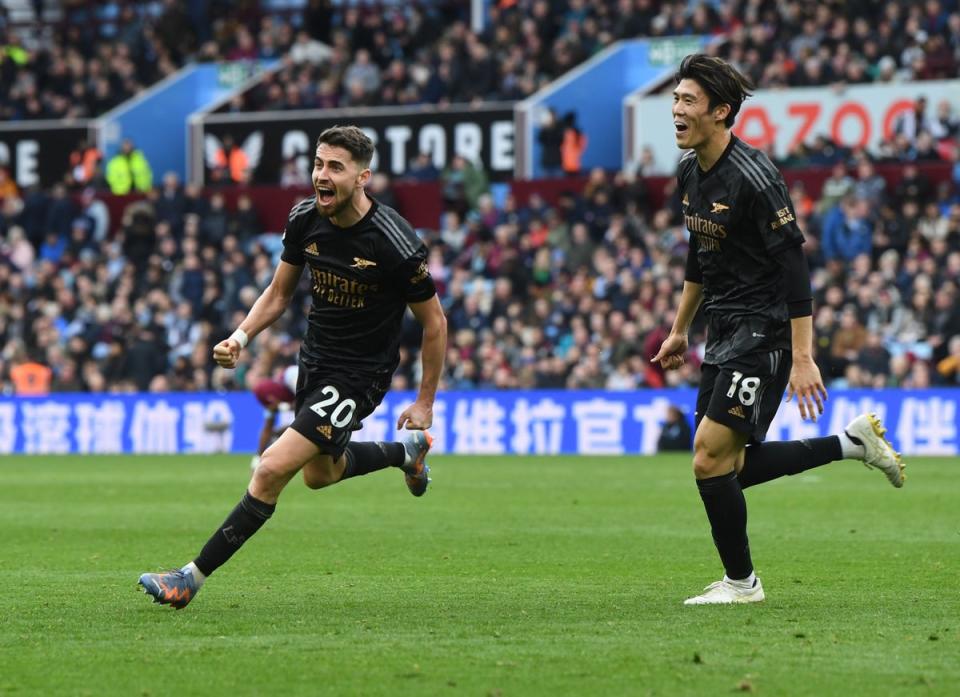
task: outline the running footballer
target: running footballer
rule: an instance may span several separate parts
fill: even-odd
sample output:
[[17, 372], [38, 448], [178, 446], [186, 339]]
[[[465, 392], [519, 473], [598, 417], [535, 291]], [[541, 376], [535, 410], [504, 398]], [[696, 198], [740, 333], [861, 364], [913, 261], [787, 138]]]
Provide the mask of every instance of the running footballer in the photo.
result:
[[[411, 494], [421, 497], [430, 482], [425, 458], [432, 441], [426, 430], [432, 423], [434, 401], [446, 348], [446, 322], [426, 263], [427, 251], [407, 221], [395, 211], [368, 196], [364, 189], [370, 177], [374, 143], [357, 127], [327, 128], [318, 138], [312, 179], [316, 194], [292, 208], [283, 237], [283, 252], [273, 279], [234, 334], [214, 347], [213, 357], [220, 366], [232, 369], [247, 342], [278, 319], [289, 305], [304, 271], [308, 272], [313, 295], [306, 333], [301, 345], [293, 422], [262, 455], [245, 495], [192, 561], [177, 571], [142, 574], [138, 583], [159, 603], [182, 609], [190, 602], [208, 576], [229, 559], [273, 515], [281, 490], [301, 470], [306, 486], [316, 489], [391, 466], [401, 469]], [[408, 307], [423, 327], [421, 383], [416, 401], [401, 413], [396, 427], [413, 430], [403, 442], [351, 442], [351, 435], [382, 401], [398, 363], [402, 319]]]

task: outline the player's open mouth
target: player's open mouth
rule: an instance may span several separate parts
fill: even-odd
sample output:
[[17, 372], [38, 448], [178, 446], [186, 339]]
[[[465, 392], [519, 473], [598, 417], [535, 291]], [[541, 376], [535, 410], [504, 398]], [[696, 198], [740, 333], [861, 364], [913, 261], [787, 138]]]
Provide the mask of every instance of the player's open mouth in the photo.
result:
[[685, 123], [678, 121], [674, 122], [676, 132], [678, 135], [687, 131], [689, 127]]
[[328, 205], [334, 201], [335, 197], [335, 191], [332, 189], [324, 187], [317, 187], [316, 189], [318, 200], [321, 205]]

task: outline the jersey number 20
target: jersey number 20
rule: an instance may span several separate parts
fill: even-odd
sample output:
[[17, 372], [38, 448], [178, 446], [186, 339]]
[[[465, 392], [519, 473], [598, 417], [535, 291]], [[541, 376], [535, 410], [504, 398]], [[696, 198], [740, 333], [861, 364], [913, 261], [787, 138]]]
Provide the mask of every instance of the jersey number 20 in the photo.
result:
[[737, 391], [738, 382], [740, 387], [738, 396], [741, 403], [745, 406], [753, 405], [756, 400], [757, 394], [757, 390], [761, 381], [759, 377], [748, 377], [744, 378], [742, 373], [738, 371], [733, 371], [733, 376], [730, 387], [725, 396], [732, 399]]
[[[337, 404], [330, 413], [330, 423], [337, 428], [343, 428], [351, 423], [357, 405], [355, 401], [351, 399], [345, 399]], [[340, 394], [336, 387], [327, 385], [321, 391], [327, 398], [312, 405], [310, 409], [321, 417], [326, 417], [328, 414], [327, 407], [337, 403], [340, 399]]]

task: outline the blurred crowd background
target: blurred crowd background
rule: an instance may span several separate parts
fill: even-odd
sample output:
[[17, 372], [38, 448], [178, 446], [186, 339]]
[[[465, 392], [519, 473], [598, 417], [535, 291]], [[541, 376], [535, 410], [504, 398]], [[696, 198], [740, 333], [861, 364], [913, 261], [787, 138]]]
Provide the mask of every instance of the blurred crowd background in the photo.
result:
[[[470, 3], [462, 0], [339, 2], [328, 0], [22, 0], [0, 6], [0, 116], [7, 120], [98, 116], [190, 61], [282, 59], [284, 68], [225, 108], [229, 110], [294, 109], [523, 99], [618, 39], [640, 37], [711, 35], [727, 37], [716, 49], [764, 88], [955, 78], [960, 61], [960, 17], [957, 0], [837, 0], [827, 1], [718, 0], [659, 2], [652, 0], [500, 0], [490, 3], [490, 19], [484, 32], [470, 31]], [[8, 5], [22, 5], [24, 17], [45, 20], [13, 22]]]
[[[956, 0], [916, 2], [702, 2], [500, 0], [489, 31], [471, 33], [463, 2], [349, 4], [300, 0], [181, 3], [168, 2], [32, 2], [35, 15], [49, 19], [24, 26], [0, 11], [0, 114], [7, 120], [100, 115], [189, 60], [283, 58], [276, 75], [227, 104], [229, 111], [522, 99], [619, 37], [725, 33], [730, 40], [716, 49], [765, 87], [954, 78], [960, 61], [960, 13]], [[228, 206], [222, 192], [183, 186], [174, 174], [153, 172], [131, 142], [113, 172], [90, 145], [81, 144], [61, 185], [21, 191], [0, 167], [0, 387], [4, 392], [244, 389], [294, 361], [310, 300], [306, 278], [287, 316], [253, 342], [237, 371], [219, 371], [211, 361], [211, 345], [229, 335], [270, 280], [279, 252], [279, 230], [266, 230], [248, 195]], [[550, 203], [535, 194], [521, 205], [513, 196], [493, 196], [483, 169], [460, 158], [441, 173], [425, 163], [411, 172], [419, 181], [439, 181], [446, 211], [435, 227], [419, 230], [430, 250], [429, 264], [448, 317], [450, 338], [443, 388], [544, 387], [628, 389], [697, 383], [704, 336], [701, 320], [694, 325], [690, 355], [684, 370], [666, 374], [648, 362], [671, 325], [684, 274], [687, 238], [672, 183], [653, 197], [651, 172], [588, 172]], [[828, 386], [919, 387], [960, 382], [960, 120], [932, 93], [898, 121], [892, 137], [875, 152], [849, 151], [818, 135], [777, 164], [786, 167], [832, 166], [831, 174], [816, 197], [797, 183], [790, 189], [813, 273], [817, 358]], [[415, 323], [407, 322], [396, 388], [416, 385], [419, 341]], [[103, 198], [111, 192], [144, 194], [113, 220]], [[936, 160], [953, 164], [950, 178], [931, 182], [919, 166]], [[389, 205], [391, 181], [380, 174], [375, 195]], [[899, 162], [894, 178], [878, 175], [877, 163]]]

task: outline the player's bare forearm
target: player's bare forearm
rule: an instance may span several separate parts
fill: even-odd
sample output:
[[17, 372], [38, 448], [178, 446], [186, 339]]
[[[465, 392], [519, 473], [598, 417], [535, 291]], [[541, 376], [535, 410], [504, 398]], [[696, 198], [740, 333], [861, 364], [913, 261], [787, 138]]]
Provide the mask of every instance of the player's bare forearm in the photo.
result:
[[803, 360], [812, 360], [813, 356], [813, 327], [812, 316], [807, 315], [802, 317], [796, 317], [791, 319], [792, 344], [792, 353], [794, 361]]
[[691, 324], [702, 301], [703, 293], [703, 285], [690, 281], [685, 281], [683, 287], [680, 301], [671, 333], [687, 336]]
[[447, 336], [447, 323], [438, 299], [435, 295], [431, 300], [418, 304], [411, 304], [411, 308], [423, 328], [421, 351], [422, 376], [417, 401], [433, 404], [441, 375], [446, 352]]
[[684, 363], [688, 347], [688, 334], [690, 326], [702, 300], [702, 284], [686, 280], [684, 284], [678, 309], [670, 335], [664, 340], [655, 356], [651, 359], [651, 363], [659, 363], [664, 370], [672, 370], [680, 368]]
[[290, 301], [282, 292], [271, 283], [258, 298], [238, 328], [244, 331], [247, 335], [251, 339], [272, 324], [283, 315]]
[[255, 302], [250, 311], [232, 336], [218, 343], [213, 350], [213, 357], [219, 366], [229, 369], [235, 368], [241, 351], [248, 341], [279, 318], [289, 305], [298, 284], [303, 267], [280, 261], [270, 284]]
[[435, 295], [427, 301], [408, 304], [411, 310], [423, 329], [423, 335], [421, 347], [421, 358], [422, 374], [420, 387], [416, 401], [402, 412], [398, 418], [397, 425], [398, 430], [405, 427], [409, 430], [426, 429], [432, 425], [433, 406], [446, 352], [446, 319], [438, 299]]
[[818, 367], [813, 359], [813, 332], [812, 317], [808, 315], [791, 319], [793, 365], [792, 365], [787, 394], [787, 401], [796, 396], [801, 418], [816, 421], [818, 415], [824, 412], [823, 402], [827, 399], [827, 393]]
[[303, 267], [290, 264], [280, 260], [271, 282], [256, 301], [239, 328], [245, 332], [250, 339], [274, 323], [284, 312], [288, 306], [297, 288]]

